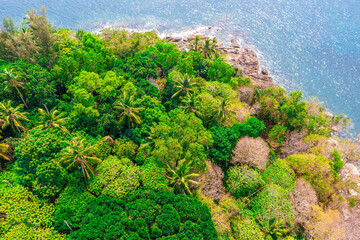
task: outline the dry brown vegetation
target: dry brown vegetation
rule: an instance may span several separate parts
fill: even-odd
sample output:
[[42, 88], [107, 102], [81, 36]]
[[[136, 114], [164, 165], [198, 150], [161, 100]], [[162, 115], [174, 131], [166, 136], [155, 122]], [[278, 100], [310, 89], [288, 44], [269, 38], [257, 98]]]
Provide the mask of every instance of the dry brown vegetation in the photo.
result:
[[291, 197], [291, 202], [293, 207], [293, 211], [295, 215], [295, 222], [298, 224], [302, 224], [310, 220], [309, 215], [311, 211], [314, 204], [318, 204], [318, 199], [315, 191], [311, 184], [307, 182], [304, 178], [299, 178], [296, 182], [296, 187], [293, 191]]
[[206, 173], [202, 175], [202, 181], [201, 192], [207, 197], [211, 198], [215, 200], [219, 200], [223, 198], [226, 194], [226, 190], [224, 186], [223, 187], [223, 182], [224, 174], [221, 168], [217, 165], [210, 162], [207, 162], [208, 169]]
[[234, 154], [230, 162], [236, 165], [248, 164], [256, 167], [261, 170], [265, 169], [269, 154], [269, 149], [265, 141], [261, 138], [242, 137], [238, 142], [233, 152]]

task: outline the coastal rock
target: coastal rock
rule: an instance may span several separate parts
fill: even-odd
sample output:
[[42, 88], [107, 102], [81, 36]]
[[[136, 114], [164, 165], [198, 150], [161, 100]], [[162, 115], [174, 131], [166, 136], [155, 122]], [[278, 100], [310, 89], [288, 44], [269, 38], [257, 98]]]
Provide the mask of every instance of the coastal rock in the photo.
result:
[[234, 48], [240, 48], [240, 46], [236, 40], [237, 39], [231, 39], [231, 47]]
[[340, 174], [343, 179], [353, 178], [360, 177], [360, 173], [358, 168], [353, 164], [349, 163], [346, 163], [342, 169], [341, 168]]
[[[226, 60], [229, 64], [235, 67], [240, 67], [243, 71], [243, 76], [251, 78], [254, 85], [260, 89], [264, 89], [276, 86], [273, 82], [273, 80], [269, 73], [267, 69], [263, 69], [260, 73], [260, 66], [258, 58], [256, 52], [253, 50], [245, 48], [241, 48], [239, 44], [236, 39], [232, 39], [230, 47], [225, 47], [223, 43], [219, 43], [218, 49], [227, 55]], [[182, 51], [189, 51], [188, 44], [195, 39], [193, 36], [184, 39], [177, 37], [165, 37], [170, 42], [176, 43], [178, 45], [178, 49]]]

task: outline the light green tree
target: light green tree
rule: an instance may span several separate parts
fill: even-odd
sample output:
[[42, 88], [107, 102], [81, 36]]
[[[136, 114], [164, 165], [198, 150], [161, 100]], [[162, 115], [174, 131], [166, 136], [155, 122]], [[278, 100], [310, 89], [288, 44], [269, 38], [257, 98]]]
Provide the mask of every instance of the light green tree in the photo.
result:
[[90, 177], [90, 173], [94, 175], [93, 169], [94, 171], [93, 165], [98, 164], [102, 162], [99, 158], [93, 155], [94, 150], [94, 146], [89, 144], [85, 138], [75, 137], [69, 142], [69, 146], [63, 149], [61, 159], [66, 166], [67, 164], [67, 170], [71, 167], [80, 167], [84, 178], [85, 184], [87, 187], [87, 181]]
[[52, 128], [56, 129], [55, 128], [59, 129], [64, 132], [68, 134], [69, 134], [69, 131], [65, 128], [64, 124], [65, 125], [67, 121], [67, 117], [64, 117], [65, 113], [62, 113], [57, 110], [54, 108], [49, 111], [48, 111], [47, 107], [45, 110], [41, 108], [39, 108], [38, 111], [41, 116], [41, 121], [37, 127], [37, 128], [41, 129]]
[[187, 194], [192, 195], [190, 188], [191, 184], [197, 184], [199, 183], [194, 180], [193, 179], [200, 176], [199, 174], [193, 172], [193, 163], [190, 161], [185, 160], [187, 159], [183, 159], [179, 161], [178, 161], [176, 165], [172, 166], [171, 166], [167, 164], [167, 177], [169, 180], [169, 184], [182, 194]]
[[21, 76], [14, 71], [14, 69], [9, 70], [5, 68], [4, 71], [4, 73], [0, 74], [0, 75], [3, 80], [4, 90], [8, 92], [11, 92], [14, 88], [19, 95], [26, 108], [28, 108], [25, 100], [24, 99], [24, 95], [26, 92], [25, 83]]
[[23, 105], [21, 104], [19, 105], [15, 108], [11, 106], [11, 102], [10, 100], [6, 102], [0, 102], [0, 123], [2, 123], [2, 129], [6, 129], [9, 125], [15, 133], [17, 130], [20, 134], [20, 132], [25, 130], [25, 126], [24, 128], [22, 121], [28, 121], [30, 120], [26, 117], [27, 113], [21, 112]]
[[114, 104], [114, 108], [120, 112], [120, 116], [119, 121], [121, 124], [125, 124], [129, 127], [134, 127], [134, 124], [141, 124], [142, 122], [138, 114], [144, 109], [142, 108], [135, 107], [133, 97], [128, 95], [127, 93], [124, 93], [123, 98], [119, 98]]

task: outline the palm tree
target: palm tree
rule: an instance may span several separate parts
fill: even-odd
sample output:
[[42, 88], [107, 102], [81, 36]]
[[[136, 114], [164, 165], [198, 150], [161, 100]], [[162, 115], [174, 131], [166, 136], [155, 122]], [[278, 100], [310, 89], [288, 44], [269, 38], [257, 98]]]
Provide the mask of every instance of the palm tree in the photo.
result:
[[128, 126], [129, 127], [134, 127], [134, 123], [141, 124], [142, 122], [139, 116], [137, 115], [144, 109], [142, 108], [138, 108], [134, 105], [132, 96], [128, 96], [125, 92], [123, 98], [119, 98], [114, 104], [114, 108], [120, 111], [120, 117], [119, 121], [120, 123], [124, 123], [125, 122]]
[[80, 166], [84, 179], [86, 187], [87, 185], [87, 181], [90, 177], [90, 173], [94, 175], [93, 169], [93, 165], [98, 164], [102, 162], [98, 157], [93, 156], [93, 150], [94, 146], [89, 144], [84, 138], [75, 137], [69, 142], [69, 146], [63, 149], [61, 159], [65, 165], [68, 165], [67, 168], [68, 169], [73, 166], [78, 167]]
[[182, 77], [176, 80], [175, 79], [175, 83], [174, 87], [176, 91], [172, 96], [171, 98], [175, 98], [184, 97], [193, 92], [192, 87], [197, 84], [193, 83], [191, 83], [191, 79], [188, 74], [184, 74]]
[[193, 41], [190, 42], [190, 50], [195, 51], [196, 51], [196, 52], [201, 50], [203, 45], [203, 43], [201, 37], [202, 36], [196, 35]]
[[27, 113], [21, 112], [20, 111], [23, 107], [22, 103], [15, 108], [14, 109], [11, 105], [11, 101], [10, 100], [4, 103], [0, 101], [0, 120], [2, 123], [2, 129], [6, 129], [9, 125], [15, 133], [16, 129], [20, 134], [20, 132], [25, 130], [25, 128], [23, 125], [22, 121], [28, 121], [30, 120], [26, 117]]
[[236, 112], [229, 108], [230, 106], [230, 100], [228, 97], [224, 97], [221, 102], [217, 108], [215, 110], [213, 114], [214, 114], [214, 118], [218, 119], [218, 127], [220, 123], [222, 121], [224, 121], [229, 117], [235, 114], [235, 113]]
[[193, 169], [193, 163], [190, 161], [186, 161], [185, 159], [181, 159], [183, 160], [178, 161], [176, 165], [177, 166], [171, 167], [167, 164], [167, 175], [166, 177], [170, 180], [170, 184], [174, 187], [180, 192], [185, 195], [186, 194], [192, 195], [191, 191], [190, 190], [190, 184], [197, 184], [199, 183], [192, 179], [200, 176], [200, 175], [196, 173], [192, 173]]
[[198, 110], [197, 112], [198, 107], [197, 102], [198, 104], [197, 97], [195, 94], [192, 94], [187, 96], [182, 100], [183, 104], [182, 108], [188, 113], [193, 113], [198, 116], [202, 115], [201, 114]]
[[38, 123], [41, 125], [37, 126], [37, 128], [42, 129], [51, 128], [56, 129], [54, 128], [59, 129], [64, 132], [68, 134], [69, 134], [69, 132], [64, 126], [66, 123], [67, 119], [68, 118], [64, 117], [65, 113], [61, 113], [57, 110], [54, 108], [49, 112], [45, 105], [45, 110], [41, 108], [38, 109], [38, 111], [41, 116], [41, 122]]
[[4, 90], [10, 92], [11, 92], [11, 89], [15, 89], [19, 95], [26, 108], [28, 108], [26, 102], [23, 97], [23, 94], [26, 92], [25, 83], [21, 77], [21, 75], [17, 74], [12, 68], [10, 71], [6, 69], [4, 69], [4, 73], [1, 74], [1, 76], [4, 80], [3, 83], [5, 85]]
[[0, 158], [7, 160], [10, 160], [9, 157], [6, 156], [6, 153], [9, 147], [9, 146], [8, 144], [0, 143]]
[[211, 58], [214, 53], [214, 51], [211, 40], [209, 39], [205, 39], [205, 43], [203, 49], [202, 48], [203, 52], [203, 56], [206, 58]]

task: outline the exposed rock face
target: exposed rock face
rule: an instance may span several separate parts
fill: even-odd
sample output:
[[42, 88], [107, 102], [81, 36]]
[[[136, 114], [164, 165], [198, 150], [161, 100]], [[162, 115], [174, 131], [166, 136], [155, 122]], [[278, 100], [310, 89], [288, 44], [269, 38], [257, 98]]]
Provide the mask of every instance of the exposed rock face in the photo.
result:
[[201, 187], [201, 191], [205, 196], [210, 198], [214, 200], [219, 200], [223, 198], [226, 194], [226, 190], [223, 184], [223, 182], [224, 174], [221, 168], [217, 165], [210, 162], [207, 162], [208, 167], [208, 171], [203, 175], [203, 179], [202, 180], [203, 184]]
[[[260, 67], [258, 58], [256, 52], [250, 49], [245, 48], [241, 48], [235, 39], [232, 39], [230, 47], [225, 47], [223, 43], [219, 43], [218, 47], [221, 51], [227, 55], [227, 62], [233, 66], [242, 68], [244, 73], [244, 77], [250, 77], [254, 85], [262, 89], [277, 86], [273, 82], [272, 78], [269, 74], [268, 70], [264, 69], [260, 72]], [[195, 39], [192, 37], [186, 38], [184, 39], [176, 37], [166, 37], [165, 39], [178, 45], [178, 49], [182, 51], [189, 51], [188, 43]]]

